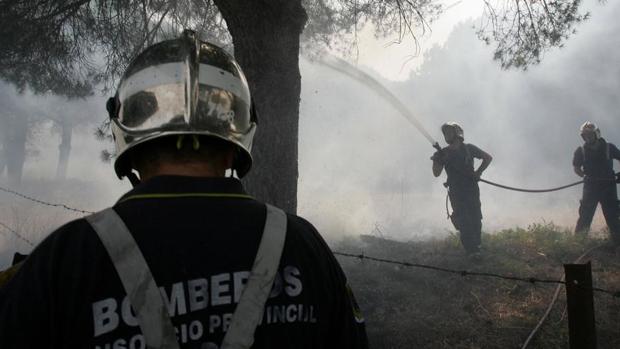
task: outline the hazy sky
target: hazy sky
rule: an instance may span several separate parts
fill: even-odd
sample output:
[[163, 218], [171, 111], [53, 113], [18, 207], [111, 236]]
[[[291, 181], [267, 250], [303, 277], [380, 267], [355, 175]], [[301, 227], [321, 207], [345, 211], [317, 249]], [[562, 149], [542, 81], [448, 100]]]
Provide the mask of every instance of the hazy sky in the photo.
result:
[[406, 36], [401, 43], [395, 43], [395, 38], [384, 38], [376, 39], [373, 33], [372, 27], [363, 28], [358, 35], [359, 45], [359, 55], [356, 62], [360, 65], [369, 67], [385, 78], [392, 80], [406, 80], [411, 71], [418, 68], [424, 60], [423, 53], [435, 45], [441, 45], [445, 42], [455, 26], [459, 23], [479, 17], [482, 13], [484, 2], [480, 0], [442, 0], [438, 2], [444, 6], [445, 10], [440, 17], [431, 24], [430, 29], [418, 34], [419, 51], [416, 55], [416, 44], [411, 36]]
[[[466, 140], [490, 152], [495, 160], [484, 176], [505, 184], [537, 188], [555, 186], [578, 180], [570, 164], [572, 153], [580, 143], [578, 128], [588, 118], [600, 125], [604, 136], [616, 144], [620, 143], [619, 110], [620, 73], [619, 4], [610, 2], [603, 5], [591, 0], [584, 4], [592, 9], [592, 18], [577, 28], [578, 32], [563, 49], [549, 52], [541, 65], [526, 71], [501, 71], [498, 64], [492, 61], [492, 48], [478, 41], [471, 27], [476, 21], [465, 22], [481, 12], [480, 1], [467, 0], [454, 5], [433, 26], [433, 33], [420, 39], [424, 54], [402, 67], [411, 51], [411, 44], [385, 46], [386, 41], [372, 39], [370, 34], [361, 37], [358, 66], [378, 78], [400, 97], [438, 141], [443, 141], [438, 127], [447, 120], [459, 121], [465, 129]], [[403, 118], [368, 88], [321, 66], [301, 60], [301, 70], [299, 214], [308, 218], [331, 240], [347, 235], [377, 234], [405, 240], [445, 235], [454, 228], [446, 220], [444, 178], [432, 177], [429, 158], [433, 152], [428, 142]], [[49, 123], [41, 125], [29, 146], [22, 191], [51, 201], [61, 202], [89, 210], [97, 210], [113, 204], [120, 195], [130, 189], [129, 182], [116, 179], [111, 165], [99, 161], [100, 150], [111, 145], [95, 140], [93, 130], [106, 116], [103, 95], [78, 104], [68, 104], [60, 98], [37, 98], [27, 94], [12, 97], [16, 102], [32, 108], [32, 114], [41, 109], [85, 115], [90, 122], [82, 124], [75, 129], [67, 182], [60, 184], [53, 181], [58, 153], [59, 136]], [[581, 189], [575, 188], [558, 193], [534, 195], [508, 192], [481, 185], [485, 229], [489, 231], [550, 220], [562, 226], [573, 227]], [[36, 242], [63, 222], [81, 216], [58, 208], [31, 205], [26, 201], [0, 191], [0, 221], [15, 228]], [[6, 264], [14, 251], [28, 252], [30, 247], [8, 233], [0, 235], [0, 268]], [[597, 227], [601, 226], [600, 211], [597, 215]]]

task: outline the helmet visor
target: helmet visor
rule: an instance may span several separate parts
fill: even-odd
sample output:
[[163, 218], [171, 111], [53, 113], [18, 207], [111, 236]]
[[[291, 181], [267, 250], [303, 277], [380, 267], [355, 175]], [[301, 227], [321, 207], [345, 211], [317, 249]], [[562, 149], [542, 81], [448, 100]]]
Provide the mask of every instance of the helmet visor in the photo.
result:
[[219, 68], [203, 64], [199, 65], [197, 88], [192, 89], [189, 77], [189, 70], [185, 64], [180, 62], [162, 64], [141, 70], [124, 81], [119, 91], [119, 98], [121, 102], [121, 109], [119, 113], [118, 124], [124, 131], [135, 135], [147, 132], [185, 131], [208, 130], [213, 134], [228, 136], [235, 133], [245, 133], [251, 126], [249, 100], [249, 90], [245, 81]]

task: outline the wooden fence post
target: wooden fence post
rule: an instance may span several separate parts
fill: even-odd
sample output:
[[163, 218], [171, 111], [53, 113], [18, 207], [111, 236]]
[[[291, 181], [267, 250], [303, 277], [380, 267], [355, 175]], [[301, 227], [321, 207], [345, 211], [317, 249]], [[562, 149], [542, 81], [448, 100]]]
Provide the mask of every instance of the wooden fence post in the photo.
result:
[[593, 296], [592, 283], [591, 265], [589, 261], [587, 264], [564, 264], [565, 273], [568, 314], [570, 349], [596, 349], [597, 345], [596, 338], [595, 318]]

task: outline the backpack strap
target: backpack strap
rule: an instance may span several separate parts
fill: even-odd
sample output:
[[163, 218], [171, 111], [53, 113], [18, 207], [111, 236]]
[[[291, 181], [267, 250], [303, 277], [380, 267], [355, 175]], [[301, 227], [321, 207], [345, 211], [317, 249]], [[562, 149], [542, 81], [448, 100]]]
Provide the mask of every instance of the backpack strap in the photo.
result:
[[287, 227], [287, 216], [282, 210], [267, 204], [267, 211], [266, 220], [263, 234], [248, 281], [243, 290], [240, 299], [233, 316], [231, 324], [223, 340], [221, 349], [243, 349], [250, 348], [254, 341], [255, 330], [263, 316], [265, 304], [271, 291], [280, 260], [284, 245]]
[[166, 307], [164, 305], [160, 291], [144, 258], [136, 242], [123, 221], [111, 207], [85, 218], [93, 228], [102, 242], [108, 253], [120, 278], [137, 318], [145, 340], [146, 348], [155, 348], [178, 349], [179, 345], [177, 341], [176, 334]]
[[[610, 143], [608, 142], [606, 142], [605, 155], [606, 160], [611, 160], [611, 156]], [[584, 146], [582, 146], [580, 147], [583, 159], [585, 162], [586, 154]]]
[[611, 160], [610, 151], [610, 143], [607, 142], [606, 145], [606, 158], [608, 161]]

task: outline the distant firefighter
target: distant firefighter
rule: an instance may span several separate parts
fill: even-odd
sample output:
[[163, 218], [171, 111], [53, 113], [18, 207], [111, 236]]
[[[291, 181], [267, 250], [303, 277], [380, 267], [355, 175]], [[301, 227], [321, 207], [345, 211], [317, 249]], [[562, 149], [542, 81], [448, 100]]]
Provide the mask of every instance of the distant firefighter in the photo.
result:
[[620, 224], [616, 180], [613, 168], [613, 159], [620, 160], [620, 150], [613, 144], [601, 137], [599, 128], [593, 123], [588, 121], [583, 124], [580, 129], [580, 134], [584, 141], [584, 145], [577, 148], [574, 153], [573, 164], [575, 173], [584, 178], [583, 193], [579, 209], [579, 218], [574, 231], [578, 234], [587, 234], [589, 230], [598, 203], [600, 203], [608, 227], [610, 231], [612, 244], [620, 247]]
[[[488, 167], [492, 160], [492, 156], [472, 144], [464, 144], [464, 133], [462, 127], [454, 122], [449, 122], [442, 125], [441, 129], [448, 146], [437, 152], [430, 158], [433, 162], [432, 170], [435, 177], [439, 177], [445, 167], [447, 175], [447, 184], [450, 201], [453, 211], [451, 218], [453, 224], [460, 233], [460, 241], [468, 254], [477, 256], [480, 252], [482, 219], [480, 196], [478, 181], [484, 170]], [[474, 159], [481, 159], [483, 163], [474, 171]]]

